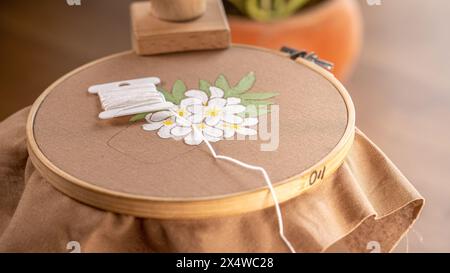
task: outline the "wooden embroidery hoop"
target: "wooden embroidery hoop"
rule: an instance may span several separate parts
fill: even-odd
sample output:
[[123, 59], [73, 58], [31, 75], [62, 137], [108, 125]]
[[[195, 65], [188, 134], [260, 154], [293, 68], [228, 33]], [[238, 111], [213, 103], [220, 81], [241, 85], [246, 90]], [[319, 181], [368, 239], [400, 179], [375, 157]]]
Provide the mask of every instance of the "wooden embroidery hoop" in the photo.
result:
[[[27, 125], [28, 150], [32, 161], [39, 172], [56, 188], [67, 195], [86, 204], [109, 211], [141, 217], [165, 219], [191, 219], [207, 217], [215, 217], [239, 214], [259, 210], [273, 206], [273, 201], [267, 187], [261, 187], [241, 192], [217, 196], [193, 198], [173, 198], [155, 197], [116, 191], [81, 180], [74, 175], [63, 170], [51, 161], [40, 148], [35, 135], [35, 126], [36, 116], [44, 102], [53, 89], [67, 79], [88, 68], [98, 64], [130, 53], [126, 52], [110, 56], [93, 62], [79, 68], [64, 76], [49, 87], [44, 92], [36, 101], [31, 110]], [[337, 144], [328, 154], [311, 166], [302, 171], [298, 174], [282, 181], [274, 181], [274, 187], [280, 202], [284, 202], [298, 196], [304, 191], [322, 181], [333, 174], [341, 165], [345, 159], [352, 145], [355, 131], [355, 111], [351, 98], [341, 83], [329, 72], [303, 59], [296, 59], [297, 63], [319, 74], [325, 79], [332, 84], [341, 97], [347, 111], [347, 123], [341, 138]], [[288, 58], [286, 54], [254, 47], [235, 45], [234, 48], [239, 48], [260, 51], [270, 54], [274, 54]], [[259, 178], [259, 174], [253, 174]]]

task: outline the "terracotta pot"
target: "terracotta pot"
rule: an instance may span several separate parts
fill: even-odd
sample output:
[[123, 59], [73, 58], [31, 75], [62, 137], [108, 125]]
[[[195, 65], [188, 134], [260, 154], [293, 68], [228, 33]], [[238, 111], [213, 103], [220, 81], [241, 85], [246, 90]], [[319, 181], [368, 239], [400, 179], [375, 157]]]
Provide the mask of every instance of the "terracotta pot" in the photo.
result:
[[356, 0], [325, 0], [288, 18], [279, 21], [271, 22], [257, 22], [241, 16], [229, 16], [229, 22], [232, 34], [233, 43], [238, 43], [249, 44], [278, 50], [283, 46], [287, 46], [299, 49], [303, 49], [316, 52], [319, 57], [333, 62], [335, 65], [333, 72], [339, 80], [344, 80], [348, 77], [359, 54], [362, 42], [362, 18], [360, 9]]

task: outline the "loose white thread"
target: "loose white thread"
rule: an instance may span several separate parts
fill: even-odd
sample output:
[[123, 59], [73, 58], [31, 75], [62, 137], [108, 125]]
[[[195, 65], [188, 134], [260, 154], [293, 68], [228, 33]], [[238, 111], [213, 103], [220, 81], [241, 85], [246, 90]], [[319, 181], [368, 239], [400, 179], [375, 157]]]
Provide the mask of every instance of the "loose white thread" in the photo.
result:
[[422, 245], [424, 240], [422, 234], [418, 232], [418, 231], [413, 228], [411, 228], [411, 229], [416, 236], [419, 240], [419, 241]]
[[[411, 232], [412, 230], [413, 232], [419, 240], [420, 243], [423, 244], [423, 237], [418, 231], [413, 228], [411, 228]], [[409, 243], [409, 238], [408, 236], [409, 232], [407, 232], [405, 238], [406, 236], [406, 245], [405, 249], [406, 253], [410, 253], [409, 250], [410, 252]]]
[[409, 253], [409, 241], [408, 232], [406, 235], [406, 251], [405, 249], [406, 253]]
[[[192, 127], [194, 131], [200, 135], [207, 146], [210, 152], [214, 158], [223, 160], [228, 161], [247, 169], [259, 171], [262, 173], [266, 183], [271, 193], [272, 198], [274, 202], [277, 216], [279, 232], [280, 237], [292, 253], [296, 253], [296, 252], [291, 243], [286, 237], [284, 233], [284, 227], [282, 215], [277, 196], [270, 178], [266, 170], [262, 167], [248, 164], [228, 156], [218, 155], [208, 140], [204, 137], [203, 133], [199, 132], [198, 128], [193, 124]], [[173, 114], [182, 119], [187, 120], [182, 117], [172, 110], [170, 110]]]

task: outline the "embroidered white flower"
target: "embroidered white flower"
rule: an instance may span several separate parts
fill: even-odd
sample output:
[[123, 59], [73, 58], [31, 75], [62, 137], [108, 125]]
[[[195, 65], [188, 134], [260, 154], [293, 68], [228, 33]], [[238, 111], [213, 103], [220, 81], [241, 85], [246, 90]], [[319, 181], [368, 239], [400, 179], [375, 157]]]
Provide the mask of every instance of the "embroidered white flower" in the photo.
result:
[[192, 105], [187, 108], [189, 112], [191, 112], [193, 116], [192, 119], [193, 123], [199, 123], [204, 120], [205, 124], [209, 126], [216, 126], [219, 122], [223, 121], [229, 123], [235, 124], [239, 124], [243, 122], [242, 117], [236, 115], [243, 112], [246, 110], [246, 107], [237, 103], [237, 98], [231, 98], [228, 100], [223, 98], [224, 94], [223, 90], [217, 87], [212, 86], [209, 89], [211, 93], [211, 99], [205, 103], [201, 104]]
[[146, 119], [148, 123], [142, 126], [145, 131], [151, 131], [158, 130], [158, 135], [162, 138], [171, 138], [172, 136], [170, 132], [171, 129], [176, 126], [175, 119], [175, 118], [171, 112], [167, 111], [160, 111], [146, 116]]
[[185, 122], [192, 114], [188, 111], [186, 107], [197, 104], [201, 104], [200, 100], [193, 98], [188, 98], [181, 101], [180, 105], [175, 105], [168, 111], [159, 111], [154, 113], [148, 114], [145, 118], [148, 123], [143, 125], [143, 129], [147, 131], [153, 131], [159, 129], [158, 134], [161, 138], [168, 138], [175, 137], [169, 131], [178, 124], [190, 126], [190, 123]]
[[[225, 126], [218, 126], [219, 124], [235, 124], [237, 129], [241, 126], [236, 126], [244, 121], [242, 117], [235, 115], [245, 111], [245, 106], [239, 104], [240, 99], [236, 98], [223, 99], [224, 91], [219, 88], [213, 86], [209, 88], [211, 95], [209, 99], [205, 92], [197, 90], [189, 90], [184, 95], [188, 97], [183, 105], [188, 105], [187, 108], [190, 114], [185, 114], [186, 118], [177, 117], [176, 124], [170, 128], [170, 134], [175, 138], [184, 138], [185, 143], [189, 145], [197, 145], [201, 143], [205, 137], [209, 142], [216, 142], [223, 139]], [[247, 133], [251, 134], [252, 132]]]
[[236, 133], [241, 135], [248, 136], [252, 136], [257, 135], [257, 131], [254, 129], [249, 127], [259, 124], [258, 123], [258, 119], [256, 118], [245, 118], [241, 124], [234, 123], [220, 122], [216, 127], [216, 128], [221, 129], [224, 133], [224, 138], [232, 138]]
[[203, 122], [198, 124], [193, 124], [189, 127], [180, 126], [176, 126], [171, 129], [171, 134], [175, 137], [180, 138], [184, 138], [184, 142], [189, 145], [198, 145], [203, 142], [204, 138], [210, 142], [215, 142], [219, 141], [223, 139], [223, 132], [221, 129], [210, 126]]

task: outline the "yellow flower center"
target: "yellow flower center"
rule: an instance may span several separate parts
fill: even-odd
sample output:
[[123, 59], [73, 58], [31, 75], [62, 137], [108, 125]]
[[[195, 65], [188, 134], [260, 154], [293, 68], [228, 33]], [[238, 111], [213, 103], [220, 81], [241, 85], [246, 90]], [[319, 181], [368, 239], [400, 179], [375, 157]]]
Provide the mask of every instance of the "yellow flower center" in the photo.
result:
[[167, 119], [163, 121], [163, 123], [165, 126], [169, 126], [174, 124], [173, 120], [171, 119]]
[[215, 108], [211, 108], [207, 110], [206, 115], [211, 117], [215, 117], [219, 116], [220, 112], [220, 109]]
[[205, 123], [200, 123], [202, 124], [198, 124], [197, 127], [198, 128], [202, 130], [205, 129], [206, 125]]
[[178, 109], [178, 114], [181, 118], [182, 117], [186, 114], [185, 113], [184, 109], [180, 109], [179, 111]]
[[240, 126], [237, 124], [232, 124], [231, 127], [232, 128], [236, 130], [239, 129]]

